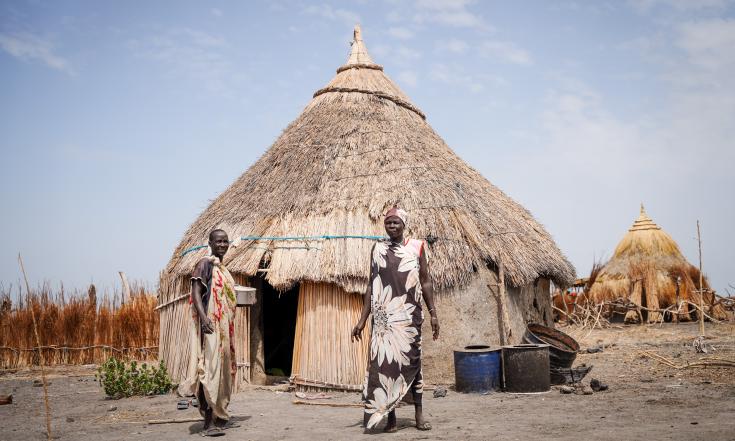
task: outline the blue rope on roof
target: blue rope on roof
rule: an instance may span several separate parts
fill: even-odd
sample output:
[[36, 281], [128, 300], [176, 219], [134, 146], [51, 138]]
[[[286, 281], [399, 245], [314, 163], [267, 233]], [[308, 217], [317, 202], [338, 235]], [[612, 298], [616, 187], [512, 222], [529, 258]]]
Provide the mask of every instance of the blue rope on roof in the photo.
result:
[[[280, 237], [258, 236], [243, 236], [239, 239], [243, 241], [300, 241], [321, 240], [344, 239], [356, 239], [379, 240], [388, 239], [384, 236], [364, 235], [320, 235], [318, 236], [288, 236]], [[191, 252], [208, 247], [208, 245], [198, 245], [190, 248], [182, 252], [181, 258]]]

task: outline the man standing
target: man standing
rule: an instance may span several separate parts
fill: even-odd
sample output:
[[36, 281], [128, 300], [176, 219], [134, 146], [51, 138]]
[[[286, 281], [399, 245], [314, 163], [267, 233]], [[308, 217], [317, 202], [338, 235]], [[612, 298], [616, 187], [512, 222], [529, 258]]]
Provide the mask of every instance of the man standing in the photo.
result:
[[223, 429], [237, 426], [229, 418], [227, 410], [231, 395], [236, 370], [233, 338], [236, 301], [234, 289], [234, 280], [222, 262], [223, 258], [229, 247], [229, 240], [225, 231], [216, 228], [209, 234], [209, 245], [213, 254], [202, 258], [197, 264], [191, 276], [192, 336], [192, 341], [189, 375], [179, 388], [179, 393], [185, 396], [196, 395], [199, 402], [199, 409], [204, 418], [203, 436], [224, 436]]

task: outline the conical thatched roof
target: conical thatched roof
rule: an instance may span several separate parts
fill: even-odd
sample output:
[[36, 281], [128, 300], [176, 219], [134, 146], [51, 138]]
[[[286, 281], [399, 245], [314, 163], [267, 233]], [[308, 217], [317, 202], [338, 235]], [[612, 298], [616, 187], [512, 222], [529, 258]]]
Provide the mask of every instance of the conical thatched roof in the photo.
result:
[[544, 275], [563, 285], [574, 280], [574, 270], [542, 226], [525, 210], [458, 157], [428, 125], [423, 114], [370, 57], [357, 27], [349, 58], [326, 87], [318, 91], [299, 117], [289, 125], [266, 153], [209, 206], [189, 228], [166, 269], [170, 275], [185, 275], [204, 252], [200, 250], [181, 255], [191, 247], [206, 244], [208, 232], [217, 226], [226, 230], [232, 238], [243, 236], [303, 238], [298, 240], [246, 240], [226, 254], [230, 271], [253, 276], [262, 263], [268, 263], [267, 281], [278, 289], [285, 289], [302, 280], [333, 282], [350, 291], [363, 291], [368, 274], [368, 254], [374, 240], [363, 238], [323, 238], [328, 235], [384, 235], [381, 216], [396, 203], [406, 209], [410, 216], [408, 232], [412, 237], [436, 237], [430, 251], [434, 282], [440, 289], [464, 284], [470, 280], [476, 267], [499, 262], [503, 263], [508, 281], [517, 287]]

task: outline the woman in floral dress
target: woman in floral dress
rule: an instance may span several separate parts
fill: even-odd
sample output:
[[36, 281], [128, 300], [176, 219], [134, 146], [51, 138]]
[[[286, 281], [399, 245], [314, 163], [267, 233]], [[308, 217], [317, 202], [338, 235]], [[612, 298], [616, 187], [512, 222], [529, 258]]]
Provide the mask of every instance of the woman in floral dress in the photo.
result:
[[369, 363], [363, 393], [365, 408], [364, 420], [366, 429], [374, 428], [387, 414], [386, 432], [397, 431], [395, 408], [408, 391], [412, 392], [415, 409], [416, 427], [420, 430], [431, 430], [431, 425], [423, 419], [422, 406], [423, 380], [421, 366], [421, 326], [423, 322], [422, 298], [426, 302], [431, 319], [431, 324], [434, 341], [439, 337], [439, 324], [433, 300], [433, 290], [430, 278], [424, 241], [404, 238], [403, 235], [408, 216], [404, 210], [395, 207], [386, 214], [384, 223], [389, 239], [375, 243], [371, 253], [370, 282], [365, 294], [361, 318], [353, 330], [352, 337], [360, 339], [368, 318], [372, 312], [372, 326]]

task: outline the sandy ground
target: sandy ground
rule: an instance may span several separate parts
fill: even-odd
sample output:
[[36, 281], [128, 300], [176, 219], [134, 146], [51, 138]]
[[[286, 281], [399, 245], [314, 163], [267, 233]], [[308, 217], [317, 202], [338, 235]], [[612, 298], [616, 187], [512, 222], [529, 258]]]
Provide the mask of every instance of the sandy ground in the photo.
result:
[[[447, 397], [435, 398], [427, 391], [424, 403], [425, 411], [435, 430], [420, 433], [412, 425], [412, 406], [398, 408], [400, 430], [394, 434], [364, 434], [361, 426], [361, 410], [357, 408], [294, 405], [294, 394], [255, 387], [234, 396], [230, 409], [243, 427], [229, 430], [223, 439], [254, 440], [276, 440], [299, 439], [330, 440], [386, 439], [403, 440], [435, 439], [456, 440], [572, 440], [735, 440], [735, 369], [719, 368], [674, 369], [640, 354], [640, 350], [649, 350], [666, 357], [681, 365], [708, 356], [735, 359], [735, 325], [708, 325], [708, 344], [716, 350], [708, 355], [696, 354], [690, 342], [697, 333], [696, 324], [667, 325], [631, 326], [592, 331], [560, 328], [578, 338], [584, 349], [601, 343], [607, 346], [602, 353], [579, 355], [575, 364], [585, 363], [595, 366], [585, 382], [597, 377], [610, 385], [610, 390], [589, 395], [563, 395], [555, 388], [547, 393], [535, 395], [496, 393], [485, 395], [460, 394], [450, 390]], [[147, 420], [198, 417], [196, 409], [176, 410], [177, 399], [174, 395], [116, 400], [106, 400], [88, 367], [55, 368], [51, 376], [50, 394], [53, 438], [73, 440], [158, 440], [201, 439], [198, 434], [201, 422], [153, 425]], [[0, 373], [0, 394], [14, 393], [14, 404], [0, 406], [0, 440], [45, 439], [42, 388], [31, 385], [38, 371], [26, 371]], [[331, 394], [333, 398], [321, 402], [358, 403], [358, 394]]]

